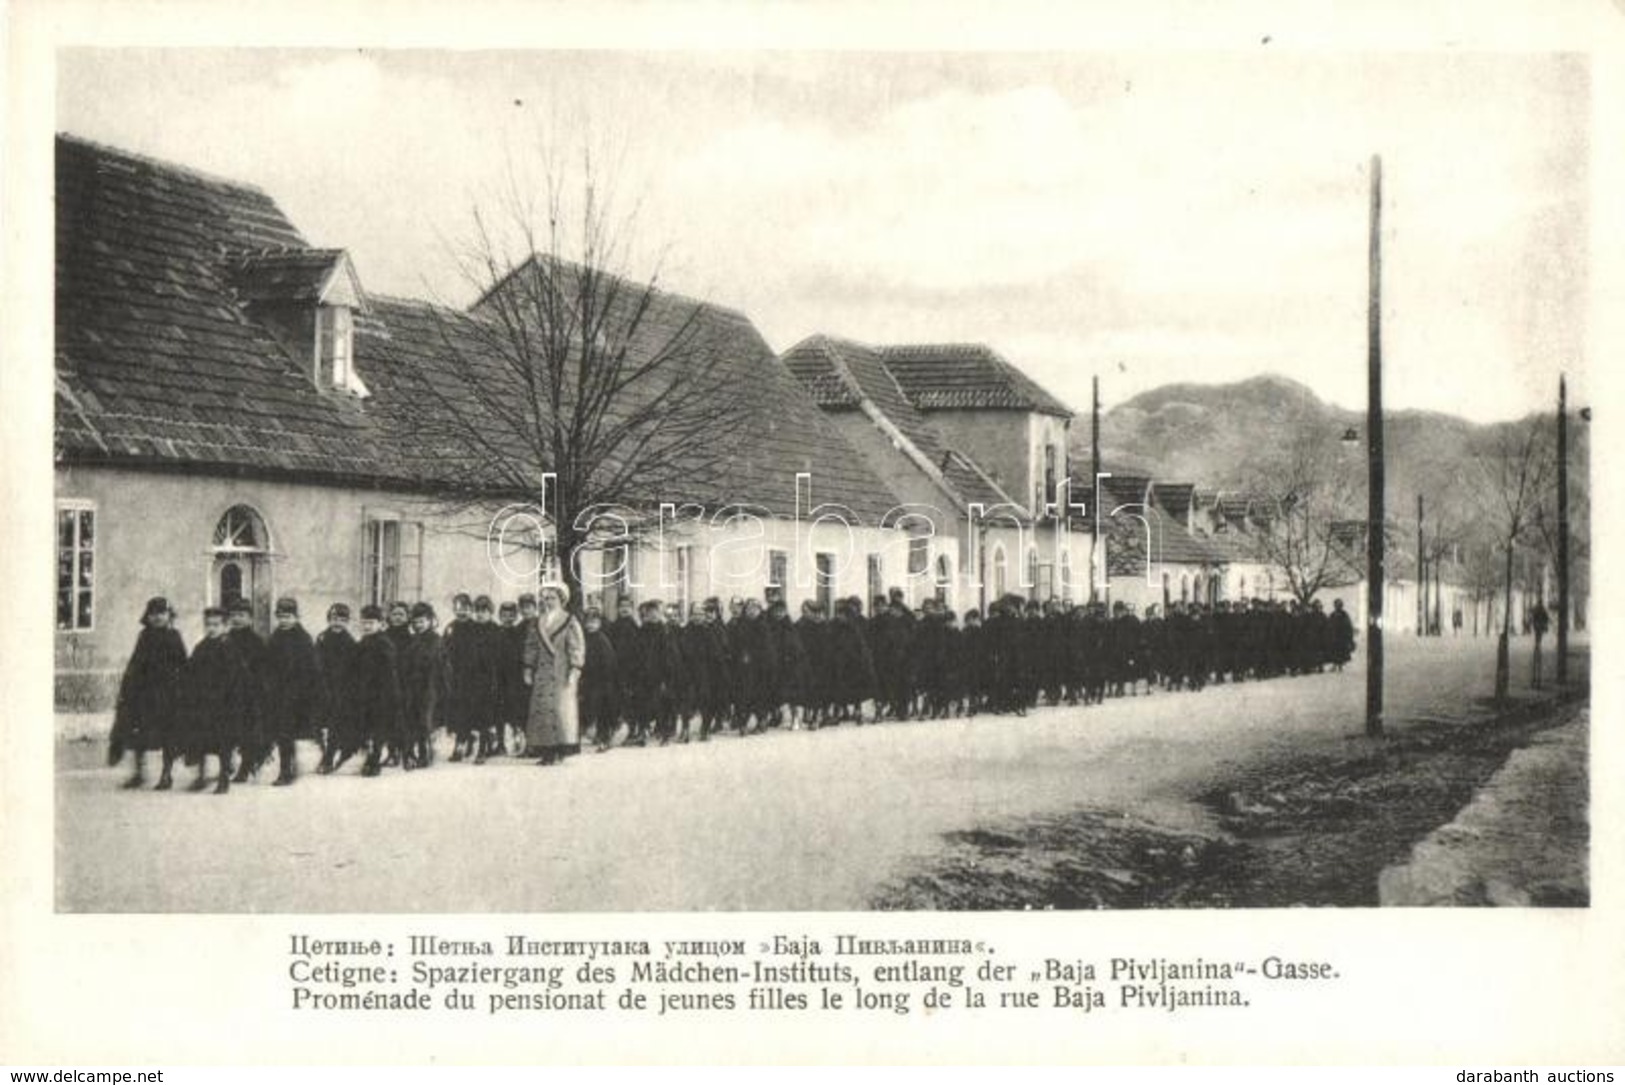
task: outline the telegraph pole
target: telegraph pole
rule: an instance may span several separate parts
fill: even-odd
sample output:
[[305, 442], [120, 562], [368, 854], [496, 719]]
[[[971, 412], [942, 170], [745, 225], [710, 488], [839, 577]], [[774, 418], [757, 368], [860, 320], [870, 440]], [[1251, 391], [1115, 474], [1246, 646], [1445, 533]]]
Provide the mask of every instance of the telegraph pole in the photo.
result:
[[1100, 387], [1098, 375], [1092, 377], [1091, 470], [1091, 494], [1095, 506], [1091, 520], [1091, 603], [1097, 601], [1096, 573], [1099, 568], [1100, 490], [1099, 482], [1101, 465], [1100, 444]]
[[1365, 733], [1375, 738], [1383, 735], [1383, 655], [1382, 632], [1385, 582], [1384, 563], [1385, 489], [1381, 365], [1381, 249], [1380, 245], [1382, 173], [1380, 156], [1371, 158], [1368, 319], [1368, 409], [1367, 414], [1368, 456], [1367, 591], [1367, 687]]
[[1569, 538], [1568, 509], [1566, 375], [1560, 374], [1557, 425], [1558, 458], [1557, 469], [1558, 503], [1558, 541], [1557, 568], [1558, 586], [1556, 652], [1557, 656], [1555, 672], [1556, 681], [1560, 686], [1567, 681], [1567, 652], [1569, 609]]
[[1417, 586], [1417, 622], [1416, 635], [1420, 637], [1424, 636], [1427, 622], [1426, 587], [1427, 589], [1424, 531], [1424, 497], [1420, 492], [1417, 496], [1417, 539], [1416, 562]]

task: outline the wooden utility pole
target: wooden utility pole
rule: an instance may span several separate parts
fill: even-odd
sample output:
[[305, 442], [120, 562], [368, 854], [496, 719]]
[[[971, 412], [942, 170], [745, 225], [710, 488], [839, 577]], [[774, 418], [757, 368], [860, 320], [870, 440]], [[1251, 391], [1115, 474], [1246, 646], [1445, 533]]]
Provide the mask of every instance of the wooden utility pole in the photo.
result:
[[1427, 622], [1427, 609], [1426, 598], [1427, 590], [1424, 527], [1424, 497], [1420, 492], [1417, 496], [1417, 540], [1416, 557], [1417, 621], [1416, 634], [1419, 638], [1425, 635]]
[[1569, 607], [1569, 551], [1567, 442], [1566, 376], [1560, 374], [1557, 424], [1558, 548], [1557, 559], [1558, 595], [1557, 602], [1556, 658], [1555, 678], [1560, 686], [1567, 681], [1567, 654]]
[[1100, 386], [1098, 374], [1092, 378], [1091, 463], [1091, 494], [1095, 506], [1091, 520], [1091, 603], [1099, 600], [1096, 578], [1097, 570], [1104, 579], [1104, 567], [1099, 555], [1100, 537], [1100, 473], [1101, 465], [1100, 442]]
[[1368, 401], [1367, 424], [1368, 448], [1367, 601], [1367, 687], [1365, 731], [1369, 737], [1383, 736], [1383, 651], [1382, 634], [1385, 581], [1385, 490], [1381, 363], [1381, 249], [1380, 245], [1382, 176], [1380, 156], [1371, 158], [1368, 317]]

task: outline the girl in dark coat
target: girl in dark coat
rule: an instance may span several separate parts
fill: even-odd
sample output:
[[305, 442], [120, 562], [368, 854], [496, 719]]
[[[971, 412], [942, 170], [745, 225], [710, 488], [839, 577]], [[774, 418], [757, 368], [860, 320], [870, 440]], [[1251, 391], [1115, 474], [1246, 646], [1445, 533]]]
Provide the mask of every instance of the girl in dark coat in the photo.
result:
[[109, 765], [116, 765], [127, 748], [134, 754], [134, 773], [123, 786], [131, 789], [144, 784], [144, 760], [147, 749], [161, 750], [162, 768], [156, 791], [172, 787], [171, 766], [178, 749], [179, 682], [188, 655], [181, 635], [172, 626], [173, 614], [165, 598], [156, 597], [148, 601], [142, 620], [143, 626], [121, 681], [109, 749]]
[[782, 600], [775, 600], [770, 609], [768, 620], [777, 633], [776, 640], [778, 652], [777, 683], [777, 698], [780, 706], [788, 711], [791, 729], [799, 729], [801, 713], [811, 684], [809, 658], [798, 629], [789, 617], [787, 606]]
[[[874, 661], [870, 651], [861, 610], [861, 601], [852, 596], [839, 608], [829, 631], [829, 649], [834, 682], [834, 698], [840, 709], [837, 721], [854, 717], [858, 723], [863, 723], [863, 702], [875, 696], [877, 686]], [[878, 721], [879, 705], [875, 714]]]
[[981, 623], [981, 611], [965, 611], [965, 632], [959, 637], [959, 660], [965, 674], [965, 715], [972, 716], [987, 707], [993, 694], [993, 659], [988, 651], [988, 633]]
[[[773, 658], [773, 641], [757, 600], [747, 599], [745, 612], [732, 626], [731, 646], [738, 682], [739, 692], [735, 724], [741, 734], [759, 733], [768, 726], [775, 699], [775, 680], [777, 660]], [[753, 716], [755, 720], [754, 731], [751, 726]]]
[[579, 712], [583, 729], [592, 733], [595, 751], [602, 752], [608, 749], [618, 725], [620, 684], [615, 648], [604, 629], [601, 612], [596, 608], [588, 611], [585, 620], [584, 634], [586, 654], [579, 692]]
[[385, 747], [399, 745], [402, 731], [398, 662], [392, 638], [384, 632], [384, 614], [377, 605], [368, 605], [361, 612], [363, 636], [358, 646], [356, 661], [356, 714], [360, 730], [369, 748], [369, 754], [361, 775], [376, 776], [381, 772]]
[[269, 730], [265, 718], [266, 640], [253, 628], [253, 607], [247, 599], [236, 599], [227, 606], [228, 627], [226, 635], [247, 673], [247, 707], [237, 738], [239, 760], [233, 782], [245, 783], [251, 774], [256, 774], [269, 756]]
[[276, 627], [269, 640], [264, 657], [265, 720], [268, 730], [268, 739], [274, 743], [279, 758], [279, 773], [272, 786], [288, 786], [296, 778], [296, 740], [309, 735], [320, 707], [321, 678], [314, 641], [299, 621], [296, 600], [284, 597], [275, 604]]
[[510, 602], [500, 604], [498, 626], [503, 643], [499, 680], [500, 694], [497, 753], [507, 753], [510, 730], [515, 734], [513, 750], [523, 753], [523, 735], [528, 721], [530, 693], [523, 680], [524, 650], [529, 626], [538, 613], [534, 595], [521, 596], [518, 606]]
[[314, 640], [321, 683], [321, 702], [319, 724], [323, 755], [318, 771], [325, 774], [340, 766], [363, 745], [363, 738], [357, 726], [355, 676], [357, 644], [348, 627], [351, 614], [348, 604], [334, 603], [327, 613], [328, 627]]
[[252, 710], [252, 677], [227, 632], [225, 611], [211, 607], [204, 611], [205, 638], [196, 645], [182, 673], [182, 694], [186, 723], [183, 741], [188, 761], [197, 764], [198, 774], [190, 789], [197, 792], [205, 788], [207, 755], [216, 754], [219, 768], [215, 793], [227, 793], [232, 773], [232, 750], [244, 741]]
[[701, 635], [698, 644], [706, 676], [706, 698], [702, 708], [702, 718], [700, 740], [705, 741], [730, 716], [733, 697], [731, 677], [732, 665], [728, 633], [722, 617], [722, 605], [717, 597], [708, 598], [702, 611]]
[[641, 604], [639, 611], [641, 622], [638, 628], [639, 693], [641, 702], [634, 736], [628, 738], [628, 744], [643, 745], [647, 739], [647, 728], [652, 726], [661, 745], [667, 744], [674, 733], [676, 716], [677, 689], [682, 663], [674, 630], [665, 622], [662, 607], [657, 599]]
[[428, 766], [432, 759], [430, 740], [446, 685], [442, 638], [434, 628], [435, 615], [431, 605], [419, 601], [410, 611], [410, 625], [412, 634], [398, 660], [402, 707], [401, 763], [405, 770]]
[[807, 600], [802, 605], [802, 614], [795, 624], [795, 631], [806, 661], [806, 679], [802, 695], [803, 720], [810, 729], [815, 729], [827, 721], [833, 699], [828, 625], [815, 601]]

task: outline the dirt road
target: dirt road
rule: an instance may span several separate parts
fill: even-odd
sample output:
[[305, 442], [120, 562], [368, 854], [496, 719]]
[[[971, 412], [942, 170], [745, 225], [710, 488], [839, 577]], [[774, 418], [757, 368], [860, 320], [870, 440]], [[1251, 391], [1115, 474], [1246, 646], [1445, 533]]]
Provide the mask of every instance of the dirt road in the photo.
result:
[[[878, 891], [948, 848], [946, 835], [988, 823], [1087, 808], [1154, 822], [1169, 829], [1214, 830], [1215, 813], [1200, 800], [1215, 779], [1284, 752], [1347, 749], [1361, 730], [1364, 684], [1359, 670], [1117, 700], [1096, 707], [1042, 709], [1022, 719], [997, 716], [719, 739], [708, 744], [584, 755], [561, 769], [514, 761], [452, 765], [374, 779], [306, 775], [291, 789], [251, 783], [224, 795], [119, 791], [122, 771], [101, 767], [99, 745], [61, 743], [57, 793], [58, 907], [68, 911], [405, 912], [863, 909], [874, 905]], [[1391, 722], [1463, 720], [1483, 711], [1475, 703], [1492, 685], [1491, 641], [1394, 639], [1389, 646], [1388, 703]]]

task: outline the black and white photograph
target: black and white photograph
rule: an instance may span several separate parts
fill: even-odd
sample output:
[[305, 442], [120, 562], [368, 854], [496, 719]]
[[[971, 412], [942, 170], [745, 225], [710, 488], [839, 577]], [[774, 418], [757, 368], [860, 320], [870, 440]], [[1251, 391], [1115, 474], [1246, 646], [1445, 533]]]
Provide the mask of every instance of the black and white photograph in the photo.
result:
[[1263, 39], [1244, 50], [1030, 52], [179, 47], [64, 48], [56, 54], [54, 176], [54, 901], [59, 913], [687, 913], [1590, 906], [1591, 587], [1592, 59], [1569, 52], [1303, 51]]

